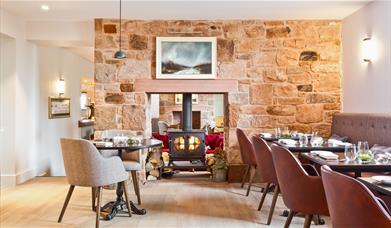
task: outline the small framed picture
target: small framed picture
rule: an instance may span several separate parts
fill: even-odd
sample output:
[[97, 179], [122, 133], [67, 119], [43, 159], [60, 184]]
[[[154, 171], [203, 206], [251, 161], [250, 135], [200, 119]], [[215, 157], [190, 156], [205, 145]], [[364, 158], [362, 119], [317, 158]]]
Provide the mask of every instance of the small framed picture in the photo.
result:
[[61, 98], [49, 97], [48, 104], [48, 115], [49, 119], [60, 118], [67, 118], [71, 116], [70, 111], [70, 98]]
[[[175, 104], [182, 104], [183, 96], [182, 94], [175, 94]], [[198, 94], [192, 94], [192, 104], [198, 104]]]
[[216, 78], [217, 57], [217, 44], [216, 37], [156, 37], [156, 79], [212, 79]]

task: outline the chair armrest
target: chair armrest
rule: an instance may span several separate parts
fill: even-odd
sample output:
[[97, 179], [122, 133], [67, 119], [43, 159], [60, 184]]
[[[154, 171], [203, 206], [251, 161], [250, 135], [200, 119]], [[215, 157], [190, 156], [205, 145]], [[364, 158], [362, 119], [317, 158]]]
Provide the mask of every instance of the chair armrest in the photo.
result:
[[100, 186], [112, 184], [127, 180], [129, 178], [129, 174], [126, 172], [123, 164], [121, 159], [117, 156], [113, 156], [113, 157], [106, 158], [102, 158], [100, 162], [100, 166], [96, 175], [96, 180], [94, 180], [95, 186]]

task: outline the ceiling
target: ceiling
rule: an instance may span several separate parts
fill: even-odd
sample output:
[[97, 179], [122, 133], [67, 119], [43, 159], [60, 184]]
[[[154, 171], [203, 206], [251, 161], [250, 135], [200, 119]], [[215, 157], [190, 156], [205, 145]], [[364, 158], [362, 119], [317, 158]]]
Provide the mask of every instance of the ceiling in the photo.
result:
[[[277, 0], [273, 1], [251, 0], [244, 1], [220, 0], [206, 1], [208, 0], [173, 0], [169, 1], [163, 0], [123, 0], [122, 7], [123, 18], [128, 19], [262, 19], [266, 20], [283, 19], [342, 19], [346, 17], [367, 4], [371, 0], [352, 0], [316, 1], [312, 0], [292, 1], [285, 1]], [[24, 0], [0, 0], [0, 7], [30, 22], [34, 22], [36, 28], [43, 28], [56, 31], [57, 28], [48, 27], [47, 23], [59, 21], [74, 23], [91, 22], [92, 27], [94, 18], [118, 18], [119, 14], [119, 0], [86, 0], [82, 1], [72, 0], [65, 1], [57, 0], [38, 1], [34, 0], [22, 1]], [[64, 47], [76, 54], [90, 61], [93, 61], [93, 46], [92, 42], [82, 45], [78, 43], [72, 44], [65, 40], [56, 40], [44, 39], [45, 34], [40, 33], [41, 41], [34, 40], [37, 44]], [[50, 11], [43, 11], [40, 5], [49, 5]], [[93, 40], [93, 31], [89, 38], [88, 40]], [[47, 38], [51, 35], [46, 34]]]
[[[308, 0], [296, 1], [268, 1], [256, 0], [244, 1], [216, 0], [212, 1], [200, 0], [196, 1], [184, 0], [169, 1], [159, 0], [152, 1], [148, 0], [123, 0], [123, 18], [142, 19], [270, 19], [342, 19], [360, 8], [369, 2], [368, 0], [361, 1], [357, 0], [344, 1], [340, 0], [328, 1], [312, 1]], [[90, 21], [95, 18], [117, 18], [119, 10], [119, 0], [97, 0], [93, 1], [89, 0], [79, 1], [74, 0], [66, 1], [55, 0], [39, 1], [1, 0], [1, 7], [30, 21]], [[44, 11], [39, 7], [44, 4], [49, 5], [50, 11]]]

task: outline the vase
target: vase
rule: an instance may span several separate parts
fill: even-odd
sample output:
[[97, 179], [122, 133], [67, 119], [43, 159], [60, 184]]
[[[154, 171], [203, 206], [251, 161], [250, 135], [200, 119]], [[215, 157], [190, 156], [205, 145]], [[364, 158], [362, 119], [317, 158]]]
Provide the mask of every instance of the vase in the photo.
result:
[[213, 181], [218, 182], [225, 182], [227, 179], [227, 170], [225, 169], [219, 169], [214, 171], [213, 172], [212, 177]]

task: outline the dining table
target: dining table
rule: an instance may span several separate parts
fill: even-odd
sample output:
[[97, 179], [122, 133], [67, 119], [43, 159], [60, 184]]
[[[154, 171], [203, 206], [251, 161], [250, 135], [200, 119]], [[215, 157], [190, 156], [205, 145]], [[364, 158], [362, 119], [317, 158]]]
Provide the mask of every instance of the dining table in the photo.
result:
[[337, 152], [341, 153], [345, 151], [345, 146], [339, 145], [332, 145], [327, 143], [319, 145], [311, 145], [309, 142], [308, 144], [303, 146], [299, 145], [298, 140], [296, 144], [287, 144], [277, 141], [272, 142], [278, 145], [287, 149], [293, 153], [302, 153], [314, 151], [326, 151]]
[[390, 184], [386, 184], [380, 183], [372, 178], [370, 177], [358, 177], [360, 178], [356, 178], [370, 189], [380, 193], [384, 195], [389, 196], [391, 197], [391, 186]]
[[[139, 142], [131, 144], [126, 143], [120, 144], [115, 144], [112, 142], [104, 142], [92, 141], [92, 142], [98, 150], [118, 150], [118, 155], [122, 160], [122, 155], [125, 153], [132, 153], [142, 149], [147, 149], [149, 150], [153, 148], [162, 146], [162, 141], [155, 139], [144, 139]], [[114, 218], [118, 213], [124, 212], [128, 210], [125, 201], [123, 197], [124, 190], [122, 185], [117, 184], [116, 193], [117, 197], [115, 201], [112, 201], [104, 205], [101, 209], [101, 216], [106, 220], [110, 220]], [[135, 214], [142, 215], [146, 214], [146, 210], [137, 208], [131, 200], [130, 203], [131, 207], [130, 210]]]
[[363, 162], [358, 159], [351, 161], [347, 161], [344, 157], [344, 155], [340, 153], [336, 153], [340, 158], [333, 160], [327, 160], [318, 156], [314, 154], [308, 153], [301, 153], [299, 156], [300, 160], [305, 160], [319, 167], [323, 165], [327, 165], [333, 170], [338, 172], [345, 173], [354, 172], [354, 177], [361, 177], [361, 172], [377, 172], [375, 173], [391, 172], [391, 162], [384, 164], [379, 164], [373, 160], [369, 162]]

